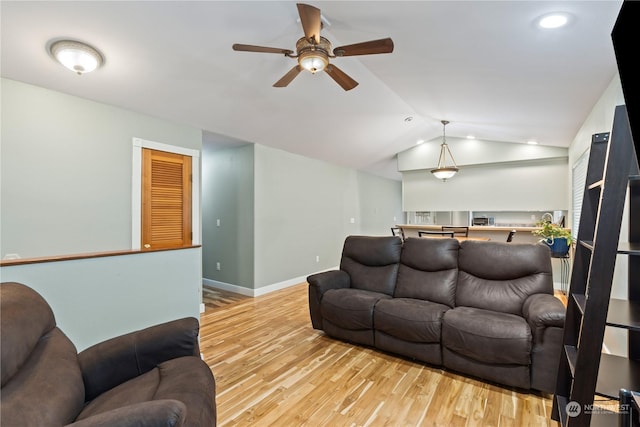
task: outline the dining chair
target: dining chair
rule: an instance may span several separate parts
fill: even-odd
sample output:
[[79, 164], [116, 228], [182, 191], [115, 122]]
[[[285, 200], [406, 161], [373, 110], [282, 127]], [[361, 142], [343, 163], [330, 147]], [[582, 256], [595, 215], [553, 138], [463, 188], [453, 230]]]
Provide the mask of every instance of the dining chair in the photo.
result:
[[508, 234], [506, 241], [507, 242], [512, 242], [514, 236], [516, 232], [516, 230], [511, 230]]
[[400, 236], [403, 241], [405, 240], [405, 237], [403, 229], [400, 227], [391, 227], [391, 231], [393, 236]]
[[454, 232], [452, 231], [429, 231], [420, 230], [418, 233], [419, 237], [448, 237], [453, 238], [454, 236]]
[[468, 237], [469, 230], [469, 226], [442, 226], [442, 231], [453, 231], [455, 235], [464, 237]]

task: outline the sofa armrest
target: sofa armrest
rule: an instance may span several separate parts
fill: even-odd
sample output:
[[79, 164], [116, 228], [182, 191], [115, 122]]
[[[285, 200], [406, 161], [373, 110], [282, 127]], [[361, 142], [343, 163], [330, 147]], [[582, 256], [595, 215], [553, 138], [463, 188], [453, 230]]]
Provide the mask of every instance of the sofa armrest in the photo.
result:
[[332, 270], [308, 276], [307, 281], [309, 284], [308, 293], [310, 314], [312, 325], [315, 329], [322, 329], [322, 317], [320, 309], [320, 303], [325, 292], [330, 289], [350, 288], [350, 276], [345, 272], [341, 270]]
[[90, 347], [78, 354], [79, 361], [85, 387], [85, 400], [89, 401], [98, 395], [130, 379], [149, 371], [164, 361], [184, 356], [199, 356], [198, 336], [199, 332], [199, 323], [196, 318], [190, 317], [164, 323], [107, 340]]
[[130, 405], [98, 414], [67, 425], [67, 427], [111, 427], [115, 426], [122, 427], [179, 427], [183, 425], [186, 412], [186, 408], [184, 404], [176, 400], [157, 400]]
[[554, 296], [549, 294], [535, 294], [528, 297], [523, 304], [523, 315], [530, 326], [535, 340], [540, 339], [545, 328], [550, 327], [556, 327], [563, 328], [564, 326], [566, 309], [562, 302]]

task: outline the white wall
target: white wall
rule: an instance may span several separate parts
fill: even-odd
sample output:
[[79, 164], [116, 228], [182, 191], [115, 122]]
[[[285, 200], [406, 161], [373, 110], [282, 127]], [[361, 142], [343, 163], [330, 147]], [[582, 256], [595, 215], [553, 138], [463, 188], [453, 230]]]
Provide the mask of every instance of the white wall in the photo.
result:
[[400, 197], [400, 183], [272, 148], [255, 145], [255, 289], [293, 280], [303, 280], [310, 273], [338, 266], [345, 236], [352, 234], [370, 234], [391, 235], [390, 228], [401, 214]]
[[[202, 138], [200, 130], [19, 82], [1, 79], [1, 159], [0, 254], [14, 253], [26, 258], [130, 249], [132, 240], [132, 138], [136, 137], [200, 151]], [[2, 281], [17, 281], [35, 287], [52, 301], [56, 315], [77, 346], [82, 348], [101, 339], [138, 327], [187, 315], [198, 317], [201, 298], [201, 249], [146, 253], [137, 255], [4, 267], [0, 271]]]
[[0, 268], [3, 282], [20, 282], [36, 290], [46, 299], [52, 308], [58, 325], [80, 350], [106, 339], [125, 333], [167, 321], [184, 317], [199, 317], [199, 305], [202, 300], [201, 280], [200, 247], [181, 250], [55, 262], [32, 264]]
[[408, 171], [403, 173], [403, 210], [408, 211], [498, 211], [502, 210], [511, 211], [517, 210], [532, 211], [567, 210], [568, 206], [566, 177], [567, 167], [566, 159], [515, 163], [499, 163], [462, 168], [458, 174], [445, 183], [437, 179], [427, 170]]
[[471, 211], [476, 210], [539, 211], [568, 210], [567, 155], [567, 148], [457, 138], [448, 137], [447, 141], [460, 171], [445, 183], [434, 178], [430, 170], [436, 167], [441, 140], [437, 138], [398, 154], [398, 168], [403, 177], [403, 209], [408, 212], [413, 211]]
[[8, 253], [18, 253], [22, 258], [125, 249], [131, 248], [132, 137], [136, 137], [192, 149], [200, 150], [202, 137], [200, 130], [53, 91], [2, 78], [1, 181], [2, 198], [1, 213], [2, 258]]

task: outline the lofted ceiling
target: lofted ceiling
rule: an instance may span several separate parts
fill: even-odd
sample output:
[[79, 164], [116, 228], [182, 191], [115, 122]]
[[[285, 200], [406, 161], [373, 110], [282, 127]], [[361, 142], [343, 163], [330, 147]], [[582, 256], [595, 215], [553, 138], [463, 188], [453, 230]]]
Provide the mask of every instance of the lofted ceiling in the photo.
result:
[[[399, 180], [394, 154], [412, 147], [418, 139], [431, 140], [442, 134], [441, 119], [450, 120], [446, 135], [518, 143], [533, 139], [544, 145], [567, 147], [617, 71], [610, 35], [622, 1], [310, 1], [306, 2], [321, 9], [325, 24], [321, 34], [336, 46], [390, 37], [396, 46], [392, 54], [335, 58], [331, 61], [360, 83], [354, 90], [345, 91], [324, 73], [302, 73], [286, 88], [272, 87], [296, 62], [282, 55], [232, 51], [231, 44], [242, 43], [295, 50], [295, 41], [303, 35], [295, 1], [76, 1], [1, 1], [1, 76], [200, 128], [204, 131], [205, 147], [252, 142]], [[65, 38], [88, 42], [104, 54], [106, 64], [95, 72], [81, 76], [69, 72], [50, 57], [46, 47], [51, 41]], [[569, 12], [570, 25], [556, 30], [537, 29], [534, 19], [552, 11]]]

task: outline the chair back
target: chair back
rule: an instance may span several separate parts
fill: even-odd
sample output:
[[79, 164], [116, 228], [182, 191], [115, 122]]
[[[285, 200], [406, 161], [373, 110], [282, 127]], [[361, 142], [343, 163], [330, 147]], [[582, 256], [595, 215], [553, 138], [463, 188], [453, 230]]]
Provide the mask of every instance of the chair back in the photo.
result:
[[455, 233], [452, 231], [431, 231], [419, 230], [418, 233], [419, 237], [448, 237], [453, 238]]
[[469, 227], [467, 226], [442, 226], [442, 231], [453, 231], [455, 235], [464, 237], [468, 237]]
[[404, 231], [401, 227], [391, 227], [391, 231], [393, 236], [399, 236], [404, 242], [405, 238]]

